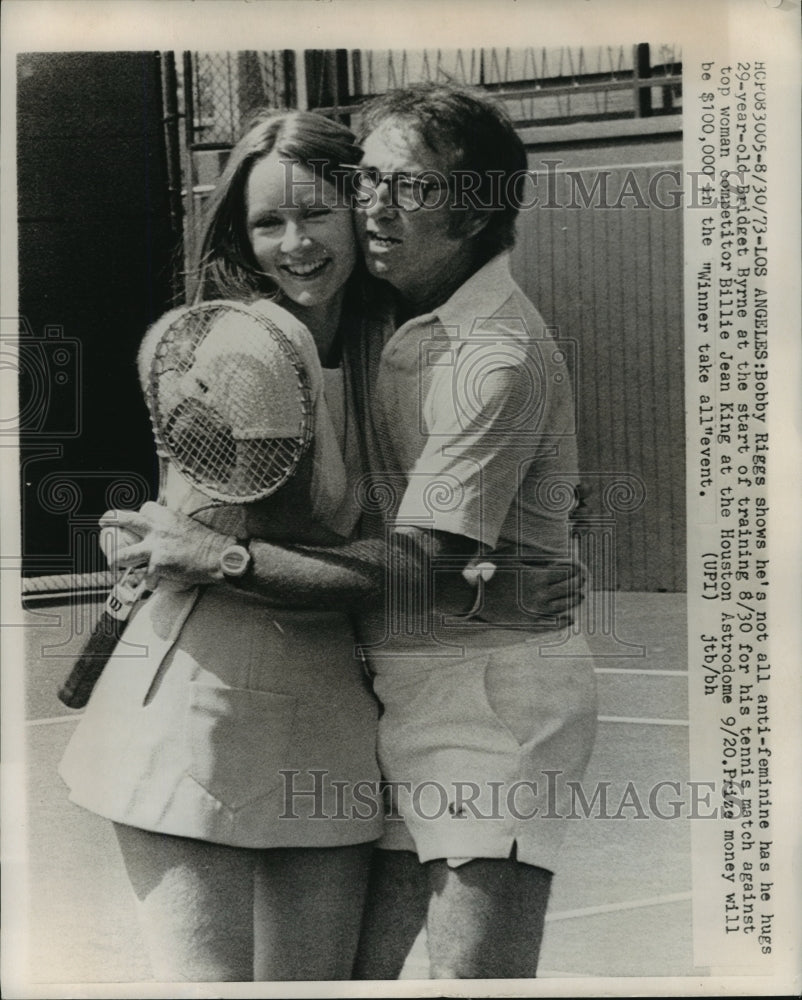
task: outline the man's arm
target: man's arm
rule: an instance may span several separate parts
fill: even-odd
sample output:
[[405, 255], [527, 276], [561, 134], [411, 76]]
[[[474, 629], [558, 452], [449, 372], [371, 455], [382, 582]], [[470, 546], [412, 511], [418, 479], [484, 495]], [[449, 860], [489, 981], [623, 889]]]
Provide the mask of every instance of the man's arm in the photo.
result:
[[[268, 599], [271, 604], [296, 608], [366, 610], [382, 603], [390, 575], [395, 574], [398, 584], [428, 579], [432, 565], [440, 556], [470, 558], [476, 547], [472, 541], [440, 532], [428, 532], [413, 527], [395, 530], [387, 539], [367, 539], [348, 541], [336, 546], [280, 545], [257, 539], [249, 543], [254, 563], [243, 587]], [[471, 589], [465, 584], [466, 598]]]
[[[402, 528], [391, 534], [388, 541], [381, 539], [352, 540], [329, 546], [279, 545], [262, 539], [251, 539], [252, 566], [237, 588], [259, 594], [275, 606], [341, 610], [364, 609], [381, 603], [390, 571], [408, 581], [426, 579], [433, 559], [442, 556], [471, 558], [477, 547], [473, 541], [443, 532], [429, 532], [415, 528]], [[119, 548], [114, 561], [115, 567], [148, 565], [148, 577], [154, 582], [161, 577], [187, 584], [219, 583], [224, 579], [220, 566], [222, 552], [236, 540], [157, 503], [148, 502], [138, 511], [110, 511], [101, 518], [101, 527], [115, 527], [135, 533], [139, 540]], [[466, 597], [471, 593], [466, 583]]]
[[[332, 546], [280, 545], [256, 538], [250, 542], [253, 566], [238, 588], [261, 596], [274, 606], [351, 611], [367, 610], [382, 604], [391, 572], [407, 581], [425, 580], [439, 557], [464, 559], [466, 563], [479, 552], [473, 540], [446, 532], [404, 528], [391, 534], [388, 542], [378, 539], [355, 540]], [[221, 582], [220, 558], [224, 549], [236, 539], [219, 533], [190, 518], [148, 501], [140, 511], [109, 511], [101, 520], [101, 525], [132, 531], [140, 540], [118, 548], [113, 566], [120, 567], [147, 565], [151, 581], [163, 577], [189, 585]], [[582, 599], [577, 577], [580, 571], [572, 566], [545, 569], [530, 589], [530, 602], [543, 614], [563, 616], [564, 624], [570, 624], [570, 610]], [[473, 601], [473, 589], [465, 582], [466, 605]]]

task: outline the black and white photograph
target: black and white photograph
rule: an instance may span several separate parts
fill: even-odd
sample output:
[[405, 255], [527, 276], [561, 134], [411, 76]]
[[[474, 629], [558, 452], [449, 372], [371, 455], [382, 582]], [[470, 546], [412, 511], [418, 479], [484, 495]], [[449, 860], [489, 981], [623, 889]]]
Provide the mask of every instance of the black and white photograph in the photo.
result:
[[800, 4], [792, 0], [637, 5], [613, 0], [490, 2], [27, 2], [9, 0], [3, 22], [2, 535], [4, 994], [15, 997], [108, 996], [781, 995], [800, 991], [799, 517], [800, 462], [799, 149]]

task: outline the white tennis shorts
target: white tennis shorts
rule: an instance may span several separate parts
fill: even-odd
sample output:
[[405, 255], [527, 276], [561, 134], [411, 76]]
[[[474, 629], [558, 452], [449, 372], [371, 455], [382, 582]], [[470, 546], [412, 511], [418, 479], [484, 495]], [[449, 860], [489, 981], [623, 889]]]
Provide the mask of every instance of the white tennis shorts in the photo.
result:
[[416, 851], [421, 862], [444, 857], [454, 866], [475, 858], [508, 858], [515, 846], [518, 861], [555, 871], [573, 800], [568, 783], [581, 781], [595, 740], [597, 709], [594, 663], [584, 638], [566, 631], [535, 634], [495, 629], [470, 638], [460, 656], [434, 657], [422, 650], [417, 656], [374, 657], [374, 690], [385, 708], [379, 722], [378, 755], [383, 777], [388, 783], [389, 812], [378, 848]]

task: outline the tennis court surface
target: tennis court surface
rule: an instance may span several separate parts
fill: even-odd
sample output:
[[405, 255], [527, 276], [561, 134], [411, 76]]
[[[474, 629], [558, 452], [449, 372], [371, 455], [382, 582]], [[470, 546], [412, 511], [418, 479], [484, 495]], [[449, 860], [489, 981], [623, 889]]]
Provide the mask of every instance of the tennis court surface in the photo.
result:
[[[596, 785], [607, 782], [607, 809], [597, 803], [571, 823], [561, 871], [555, 881], [540, 965], [542, 977], [629, 976], [684, 976], [705, 973], [692, 967], [690, 831], [685, 809], [677, 819], [660, 819], [649, 806], [650, 791], [662, 781], [683, 784], [689, 779], [685, 594], [617, 593], [614, 597], [613, 634], [598, 634], [589, 638], [597, 658], [600, 730], [584, 787], [589, 800]], [[17, 626], [24, 626], [28, 654], [26, 666], [25, 779], [27, 791], [27, 918], [25, 978], [28, 983], [141, 983], [151, 978], [115, 841], [109, 823], [70, 804], [55, 768], [80, 714], [65, 708], [56, 698], [56, 689], [68, 672], [81, 641], [72, 636], [69, 604], [31, 604]], [[428, 978], [425, 938], [421, 935], [407, 961], [403, 978]], [[670, 794], [656, 800], [663, 815], [670, 815]]]

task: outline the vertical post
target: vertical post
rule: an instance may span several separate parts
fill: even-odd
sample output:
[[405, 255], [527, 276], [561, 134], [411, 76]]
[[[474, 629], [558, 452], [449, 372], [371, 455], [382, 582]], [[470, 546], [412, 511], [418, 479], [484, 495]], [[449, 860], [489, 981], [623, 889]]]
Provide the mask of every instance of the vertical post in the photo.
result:
[[294, 108], [299, 107], [298, 98], [297, 63], [295, 50], [285, 49], [282, 53], [283, 84], [284, 88], [283, 99], [284, 106], [287, 108]]
[[347, 117], [347, 111], [340, 109], [347, 108], [349, 101], [348, 56], [347, 49], [338, 49], [328, 53], [329, 71], [330, 71], [333, 114], [336, 120], [341, 121]]
[[257, 53], [252, 50], [244, 50], [237, 53], [236, 68], [236, 118], [232, 117], [231, 144], [235, 142], [242, 128], [241, 124], [253, 111], [260, 103], [264, 103], [264, 83], [259, 66]]
[[310, 106], [308, 87], [308, 75], [309, 71], [308, 52], [305, 50], [295, 50], [294, 52], [296, 95], [296, 105], [299, 110], [308, 110]]
[[348, 72], [348, 52], [344, 48], [335, 50], [306, 50], [305, 57], [306, 83], [308, 94], [308, 106], [311, 111], [317, 108], [330, 109], [332, 116], [339, 120], [345, 116], [340, 110], [343, 104], [347, 105], [349, 93]]
[[633, 63], [634, 97], [635, 117], [649, 117], [652, 113], [652, 101], [651, 86], [641, 86], [642, 81], [651, 79], [650, 47], [648, 43], [640, 43], [635, 46]]
[[184, 200], [185, 222], [184, 244], [185, 278], [185, 296], [187, 302], [191, 302], [196, 292], [196, 277], [192, 272], [191, 262], [195, 259], [198, 224], [194, 192], [196, 181], [193, 154], [195, 139], [195, 88], [193, 57], [191, 51], [184, 51], [183, 56], [183, 86], [185, 135], [184, 148], [184, 175], [185, 183]]
[[362, 55], [361, 50], [353, 50], [351, 54], [351, 62], [353, 78], [353, 96], [361, 99], [364, 95], [364, 90], [362, 68]]
[[304, 86], [305, 110], [313, 110], [317, 107], [323, 106], [324, 102], [322, 93], [321, 74], [321, 50], [304, 50], [304, 72], [302, 76], [304, 80]]
[[338, 71], [338, 50], [333, 51], [328, 51], [325, 53], [323, 66], [324, 78], [326, 83], [325, 92], [328, 99], [324, 100], [324, 104], [328, 105], [330, 103], [333, 109], [333, 116], [339, 121], [340, 89], [340, 75]]
[[184, 209], [182, 198], [179, 116], [177, 97], [178, 87], [174, 53], [170, 51], [161, 54], [162, 89], [164, 114], [163, 118], [165, 141], [169, 213], [174, 247], [170, 278], [173, 303], [177, 304], [182, 300], [184, 293], [181, 272], [187, 269], [179, 264], [184, 257], [183, 223]]

